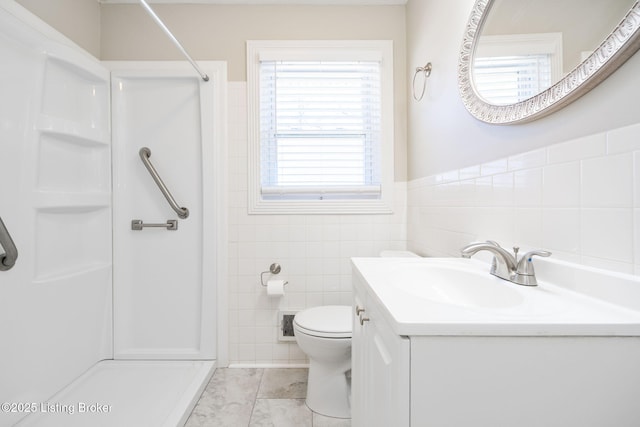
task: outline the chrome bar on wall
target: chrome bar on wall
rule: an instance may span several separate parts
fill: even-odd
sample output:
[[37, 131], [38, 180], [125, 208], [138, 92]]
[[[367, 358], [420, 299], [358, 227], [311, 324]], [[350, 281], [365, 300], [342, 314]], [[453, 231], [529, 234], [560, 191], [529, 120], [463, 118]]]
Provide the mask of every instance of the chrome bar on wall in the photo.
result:
[[164, 228], [167, 230], [178, 230], [178, 220], [167, 220], [166, 223], [144, 223], [143, 220], [135, 219], [131, 221], [131, 229], [135, 231], [139, 231], [146, 227], [157, 228]]
[[142, 147], [139, 151], [139, 155], [142, 161], [171, 207], [182, 220], [189, 216], [189, 210], [185, 207], [180, 207], [177, 203], [151, 163], [149, 159], [151, 155], [151, 150], [147, 147]]
[[5, 271], [11, 269], [15, 265], [18, 255], [18, 251], [4, 223], [0, 217], [0, 247], [4, 249], [5, 253], [0, 253], [0, 271]]
[[139, 0], [140, 3], [166, 34], [178, 48], [198, 73], [205, 82], [210, 80], [209, 79], [208, 75], [203, 72], [198, 66], [185, 49], [169, 29], [148, 4], [145, 0]]

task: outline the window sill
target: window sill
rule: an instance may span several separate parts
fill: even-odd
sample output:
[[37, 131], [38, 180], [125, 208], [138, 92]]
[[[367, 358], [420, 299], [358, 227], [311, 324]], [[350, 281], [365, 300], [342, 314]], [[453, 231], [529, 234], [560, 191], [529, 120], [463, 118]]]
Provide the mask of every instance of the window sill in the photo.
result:
[[350, 201], [342, 200], [249, 200], [248, 214], [253, 215], [268, 214], [289, 215], [326, 214], [343, 214], [363, 215], [386, 214], [393, 214], [392, 194], [388, 194], [387, 198], [372, 200], [352, 200]]

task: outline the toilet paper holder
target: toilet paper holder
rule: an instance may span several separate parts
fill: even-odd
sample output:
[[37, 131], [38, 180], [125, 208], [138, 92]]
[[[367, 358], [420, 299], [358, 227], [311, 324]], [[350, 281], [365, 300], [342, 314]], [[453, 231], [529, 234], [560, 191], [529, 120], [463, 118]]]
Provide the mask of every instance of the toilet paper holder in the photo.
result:
[[[279, 274], [281, 271], [281, 266], [277, 263], [272, 263], [267, 271], [263, 271], [260, 276], [261, 281], [261, 285], [265, 287], [268, 285], [264, 283], [263, 276], [268, 273], [275, 275]], [[288, 284], [288, 282], [284, 282], [284, 286]]]

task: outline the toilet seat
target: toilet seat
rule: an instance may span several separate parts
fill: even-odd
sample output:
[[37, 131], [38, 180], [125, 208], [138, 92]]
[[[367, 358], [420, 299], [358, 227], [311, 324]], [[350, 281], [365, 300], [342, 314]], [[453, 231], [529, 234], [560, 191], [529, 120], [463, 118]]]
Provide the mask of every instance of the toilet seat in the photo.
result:
[[351, 306], [320, 306], [301, 311], [296, 314], [294, 318], [294, 323], [301, 332], [308, 335], [326, 338], [352, 338]]

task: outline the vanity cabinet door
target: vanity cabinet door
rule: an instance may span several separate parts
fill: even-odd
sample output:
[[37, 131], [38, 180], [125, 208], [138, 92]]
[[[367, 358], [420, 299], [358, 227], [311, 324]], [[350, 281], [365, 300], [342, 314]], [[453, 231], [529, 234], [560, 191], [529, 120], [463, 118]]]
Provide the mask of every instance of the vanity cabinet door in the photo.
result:
[[408, 338], [395, 335], [378, 308], [371, 299], [362, 298], [364, 293], [356, 293], [356, 307], [365, 309], [358, 315], [354, 315], [354, 324], [352, 346], [352, 426], [357, 427], [368, 427], [409, 426], [410, 412], [410, 383], [409, 379], [410, 369], [410, 347]]
[[365, 365], [365, 336], [364, 338], [365, 329], [360, 325], [359, 316], [355, 312], [364, 307], [366, 302], [363, 295], [356, 293], [354, 303], [352, 337], [352, 349], [351, 400], [352, 426], [366, 425], [364, 421], [366, 407], [365, 406], [367, 399], [364, 369]]

